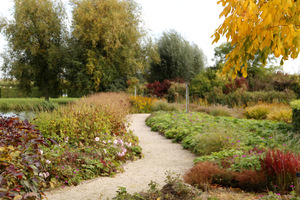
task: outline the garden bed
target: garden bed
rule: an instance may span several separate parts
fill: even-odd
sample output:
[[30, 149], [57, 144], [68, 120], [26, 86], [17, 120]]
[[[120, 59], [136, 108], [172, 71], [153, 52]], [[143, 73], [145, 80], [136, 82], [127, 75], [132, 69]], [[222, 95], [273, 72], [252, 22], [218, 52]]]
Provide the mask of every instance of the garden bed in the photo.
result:
[[80, 100], [64, 107], [59, 107], [51, 112], [42, 112], [37, 115], [35, 120], [30, 123], [21, 121], [17, 118], [1, 118], [0, 145], [0, 150], [1, 157], [0, 164], [1, 176], [0, 197], [4, 199], [25, 198], [29, 196], [36, 197], [42, 197], [44, 188], [50, 188], [73, 185], [77, 185], [82, 180], [94, 178], [100, 176], [112, 176], [117, 172], [122, 170], [121, 165], [127, 161], [136, 159], [141, 156], [141, 149], [138, 144], [138, 139], [128, 128], [128, 124], [126, 117], [129, 112], [130, 105], [128, 96], [124, 94], [108, 93], [91, 96]]
[[[283, 122], [277, 122], [266, 120], [255, 120], [239, 119], [228, 117], [216, 117], [201, 113], [161, 112], [151, 114], [146, 123], [151, 127], [153, 131], [157, 131], [176, 142], [180, 142], [184, 148], [190, 149], [194, 153], [199, 156], [194, 162], [198, 164], [186, 176], [186, 182], [199, 185], [203, 190], [209, 184], [216, 184], [231, 187], [239, 187], [245, 190], [252, 191], [271, 191], [285, 193], [294, 190], [296, 183], [295, 171], [300, 170], [300, 165], [298, 153], [300, 152], [298, 143], [300, 136], [292, 131], [292, 126]], [[264, 181], [259, 177], [265, 177]]]

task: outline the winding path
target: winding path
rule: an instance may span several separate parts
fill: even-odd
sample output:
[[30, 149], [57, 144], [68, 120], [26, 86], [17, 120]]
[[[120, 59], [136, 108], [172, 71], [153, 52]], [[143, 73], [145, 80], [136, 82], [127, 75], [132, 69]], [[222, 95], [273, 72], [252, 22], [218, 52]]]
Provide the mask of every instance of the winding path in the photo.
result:
[[125, 187], [129, 193], [138, 192], [149, 189], [148, 185], [152, 180], [158, 183], [162, 186], [166, 177], [165, 174], [166, 171], [171, 171], [177, 174], [183, 174], [193, 166], [194, 155], [188, 151], [183, 149], [180, 144], [176, 144], [155, 132], [151, 132], [149, 127], [145, 126], [145, 120], [150, 114], [135, 114], [130, 116], [132, 122], [130, 127], [139, 138], [140, 142], [140, 145], [143, 149], [144, 158], [133, 162], [130, 162], [124, 166], [125, 172], [118, 174], [114, 177], [102, 177], [87, 181], [75, 187], [69, 187], [62, 189], [57, 189], [47, 192], [46, 193], [48, 200], [103, 200], [110, 199], [115, 196], [119, 186]]

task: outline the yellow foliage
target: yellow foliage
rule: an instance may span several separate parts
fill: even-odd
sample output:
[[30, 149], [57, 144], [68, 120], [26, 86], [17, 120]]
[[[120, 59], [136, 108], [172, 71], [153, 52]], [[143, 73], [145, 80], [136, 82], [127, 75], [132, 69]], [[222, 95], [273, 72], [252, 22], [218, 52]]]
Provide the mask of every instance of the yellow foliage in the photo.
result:
[[278, 121], [283, 121], [290, 124], [291, 122], [292, 124], [292, 110], [289, 106], [288, 108], [280, 108], [273, 110], [267, 115], [267, 119], [269, 120]]
[[151, 108], [154, 102], [158, 100], [154, 98], [144, 97], [139, 96], [137, 97], [130, 97], [131, 103], [132, 103], [133, 111], [133, 112], [142, 113], [147, 113], [151, 112]]
[[256, 1], [252, 0], [243, 0], [239, 1], [235, 0], [219, 0], [217, 4], [221, 3], [224, 9], [220, 16], [225, 18], [224, 22], [216, 30], [212, 37], [214, 38], [213, 43], [218, 42], [221, 35], [226, 37], [235, 47], [228, 55], [228, 59], [223, 69], [223, 74], [229, 72], [231, 68], [235, 69], [232, 75], [234, 79], [238, 71], [242, 70], [243, 76], [247, 77], [247, 68], [246, 64], [249, 59], [253, 59], [255, 54], [259, 51], [262, 63], [266, 63], [268, 55], [272, 53], [277, 57], [282, 56], [282, 62], [290, 58], [297, 58], [299, 53], [300, 37], [299, 26], [300, 28], [300, 5], [299, 1], [285, 0], [269, 0], [271, 1], [260, 0]]
[[265, 103], [260, 103], [253, 106], [246, 107], [245, 112], [245, 116], [249, 119], [266, 119], [276, 121], [283, 121], [287, 123], [291, 123], [292, 121], [292, 111], [291, 106], [280, 103], [271, 103], [273, 104]]
[[245, 109], [245, 116], [249, 119], [266, 119], [268, 115], [272, 108], [270, 105], [266, 104], [259, 104], [254, 106], [248, 107]]

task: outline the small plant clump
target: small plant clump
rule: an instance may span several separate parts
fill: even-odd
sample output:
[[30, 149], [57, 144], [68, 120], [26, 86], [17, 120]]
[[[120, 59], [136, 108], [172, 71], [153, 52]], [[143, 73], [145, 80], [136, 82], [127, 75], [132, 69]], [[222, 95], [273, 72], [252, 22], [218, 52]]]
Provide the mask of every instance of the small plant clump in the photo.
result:
[[175, 174], [169, 171], [167, 173], [166, 171], [166, 176], [165, 185], [160, 189], [159, 190], [160, 186], [157, 183], [152, 181], [148, 184], [149, 186], [149, 190], [145, 192], [141, 192], [132, 194], [129, 194], [126, 189], [127, 188], [121, 187], [120, 186], [118, 192], [117, 196], [112, 199], [119, 200], [159, 200], [157, 199], [166, 200], [189, 200], [200, 199], [199, 197], [201, 196], [202, 192], [196, 188], [184, 183], [179, 177], [179, 175], [175, 175]]

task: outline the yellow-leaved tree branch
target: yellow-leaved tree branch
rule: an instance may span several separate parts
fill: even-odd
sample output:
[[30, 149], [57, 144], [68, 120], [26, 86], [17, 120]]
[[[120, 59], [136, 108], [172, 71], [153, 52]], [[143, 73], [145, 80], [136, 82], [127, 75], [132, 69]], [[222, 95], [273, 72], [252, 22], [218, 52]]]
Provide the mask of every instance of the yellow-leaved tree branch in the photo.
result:
[[224, 74], [232, 70], [232, 75], [234, 79], [237, 75], [240, 70], [245, 78], [247, 75], [247, 61], [253, 59], [255, 54], [260, 53], [261, 61], [265, 65], [269, 54], [273, 54], [277, 57], [281, 57], [281, 66], [284, 61], [290, 58], [294, 59], [298, 57], [300, 44], [300, 34], [299, 30], [300, 24], [300, 3], [296, 0], [219, 0], [217, 4], [221, 3], [224, 9], [220, 15], [220, 18], [225, 17], [224, 21], [216, 30], [212, 37], [214, 38], [213, 43], [218, 42], [221, 36], [225, 36], [231, 43], [234, 48], [227, 56], [227, 60], [223, 69]]

